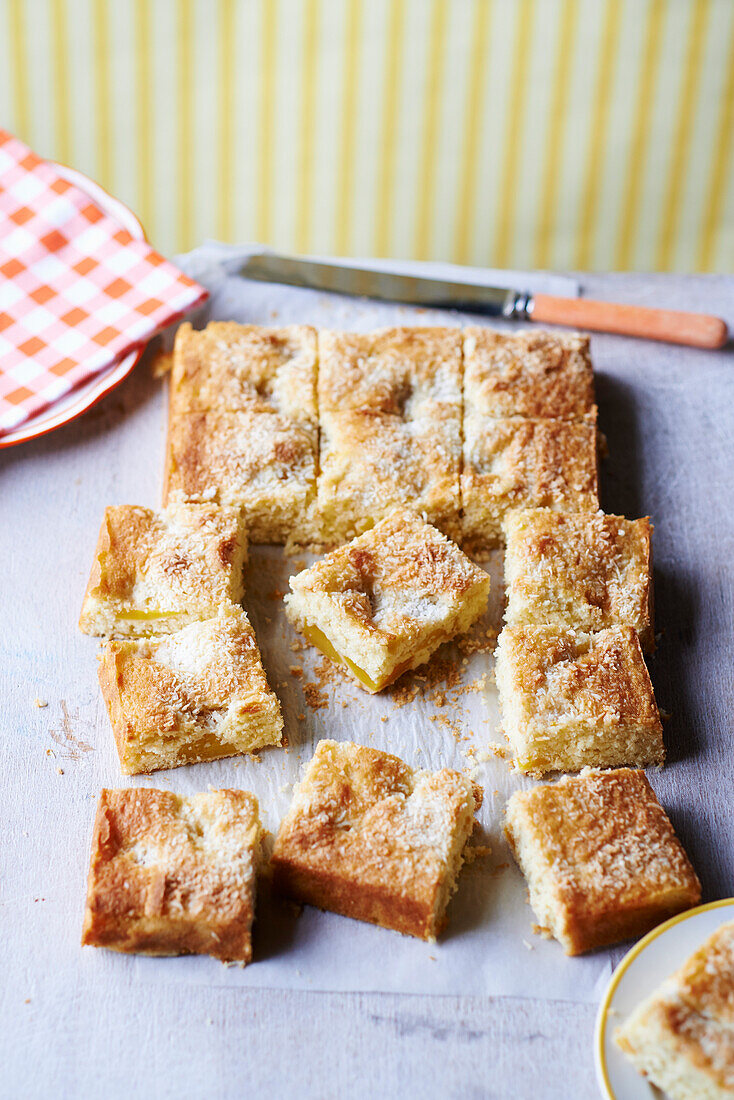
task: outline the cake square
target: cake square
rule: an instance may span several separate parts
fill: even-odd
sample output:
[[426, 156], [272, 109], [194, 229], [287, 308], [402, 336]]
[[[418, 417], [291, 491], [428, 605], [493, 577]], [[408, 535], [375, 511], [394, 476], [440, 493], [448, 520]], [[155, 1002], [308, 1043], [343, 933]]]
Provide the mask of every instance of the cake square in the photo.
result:
[[105, 511], [79, 623], [82, 632], [115, 637], [176, 631], [190, 622], [215, 616], [221, 604], [241, 602], [243, 591], [242, 575], [247, 555], [247, 536], [240, 511], [211, 504], [174, 503], [161, 512], [130, 505], [108, 507]]
[[146, 789], [102, 790], [94, 828], [82, 944], [147, 955], [209, 954], [223, 961], [247, 963], [251, 960], [251, 930], [255, 905], [256, 873], [260, 858], [261, 828], [256, 797], [243, 790], [212, 790], [186, 799], [166, 790]]
[[500, 418], [516, 417], [581, 419], [594, 410], [594, 384], [588, 337], [575, 333], [564, 334], [535, 330], [509, 334], [484, 327], [469, 327], [464, 330], [464, 398], [467, 411]]
[[291, 593], [285, 597], [287, 619], [331, 660], [344, 666], [369, 693], [381, 690], [407, 670], [421, 666], [442, 643], [465, 631], [486, 609], [490, 578], [443, 534], [409, 510], [397, 510], [371, 530], [345, 546], [336, 549], [309, 568], [290, 578]]
[[464, 419], [463, 467], [461, 476], [462, 536], [467, 546], [483, 552], [503, 543], [503, 521], [511, 510], [545, 507], [560, 511], [595, 512], [599, 509], [596, 416], [595, 412], [579, 420], [528, 418], [494, 418], [468, 409]]
[[463, 774], [445, 769], [435, 773], [415, 772], [396, 756], [354, 744], [321, 740], [294, 794], [293, 802], [278, 831], [272, 858], [274, 888], [296, 900], [433, 942], [443, 927], [446, 907], [456, 887], [465, 845], [475, 825], [474, 815], [481, 803], [481, 791]]
[[734, 921], [720, 926], [688, 960], [649, 997], [641, 1003], [615, 1035], [618, 1044], [648, 1081], [662, 1090], [673, 1100], [729, 1100], [734, 1093]]
[[115, 737], [123, 773], [136, 774], [245, 753], [281, 742], [283, 723], [279, 701], [268, 685], [253, 630], [242, 608], [223, 606], [215, 618], [192, 624], [175, 633], [154, 638], [108, 641], [99, 666], [99, 679]]
[[366, 333], [320, 330], [318, 337], [319, 372], [318, 381], [318, 403], [321, 414], [360, 410], [380, 415], [400, 416], [407, 421], [438, 416], [458, 417], [461, 411], [462, 363], [462, 334], [458, 327], [405, 327], [384, 328]]
[[180, 325], [176, 334], [170, 383], [170, 408], [177, 413], [216, 410], [229, 412], [246, 409], [273, 413], [316, 430], [318, 422], [316, 404], [316, 330], [309, 326], [297, 325], [270, 327], [230, 322], [211, 322], [202, 330], [194, 330], [188, 322]]
[[308, 541], [306, 527], [308, 511], [315, 495], [318, 443], [318, 433], [314, 425], [289, 419], [276, 412], [248, 408], [232, 412], [213, 410], [172, 415], [169, 423], [163, 500], [217, 500], [220, 504], [240, 507], [245, 514], [251, 542], [280, 544], [302, 536]]
[[563, 513], [545, 509], [510, 512], [505, 521], [505, 578], [508, 600], [505, 618], [509, 625], [550, 625], [561, 628], [570, 627], [584, 631], [597, 631], [618, 623], [634, 627], [646, 652], [654, 649], [651, 561], [651, 525], [648, 517], [632, 521], [619, 516], [597, 513]]
[[537, 625], [533, 627], [506, 627], [500, 635], [496, 658], [496, 679], [504, 728], [513, 748], [517, 770], [537, 777], [553, 771], [576, 771], [586, 766], [599, 767], [662, 764], [664, 760], [662, 727], [650, 679], [635, 630], [617, 625], [594, 634]]
[[321, 420], [320, 470], [317, 493], [317, 524], [323, 544], [330, 546], [342, 544], [369, 529], [397, 508], [412, 507], [449, 536], [457, 536], [459, 529], [459, 485], [461, 454], [461, 425], [459, 417], [424, 417], [408, 421], [399, 416], [347, 410], [341, 413], [323, 413]]
[[555, 938], [570, 956], [641, 935], [672, 915], [699, 903], [700, 883], [664, 811], [642, 771], [624, 768], [605, 772], [588, 770], [580, 775], [515, 793], [508, 801], [505, 820], [505, 833], [528, 884], [530, 903], [543, 930]]
[[459, 533], [462, 398], [461, 393], [461, 334], [459, 329], [406, 327], [380, 330], [366, 334], [320, 331], [318, 393], [321, 434], [316, 523], [324, 545], [338, 545], [362, 533], [397, 507], [411, 506], [451, 537]]

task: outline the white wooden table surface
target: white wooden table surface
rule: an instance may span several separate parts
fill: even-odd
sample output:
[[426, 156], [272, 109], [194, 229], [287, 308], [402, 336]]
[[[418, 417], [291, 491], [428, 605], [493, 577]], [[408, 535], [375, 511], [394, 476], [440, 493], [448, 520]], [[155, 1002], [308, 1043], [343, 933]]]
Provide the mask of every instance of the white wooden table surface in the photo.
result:
[[[126, 982], [98, 991], [78, 946], [82, 898], [70, 905], [60, 885], [86, 861], [89, 830], [98, 791], [91, 788], [89, 750], [104, 722], [92, 675], [81, 684], [69, 678], [70, 654], [87, 641], [77, 636], [73, 619], [89, 565], [86, 551], [105, 502], [126, 499], [154, 505], [157, 480], [135, 449], [140, 426], [160, 417], [158, 388], [142, 363], [131, 379], [80, 420], [41, 440], [0, 453], [0, 625], [3, 641], [0, 681], [4, 742], [0, 763], [2, 818], [0, 897], [0, 1096], [7, 1097], [351, 1097], [394, 1096], [579, 1098], [596, 1095], [592, 1050], [594, 1006], [542, 1000], [311, 993]], [[652, 779], [703, 879], [705, 900], [734, 894], [734, 753], [732, 749], [734, 495], [734, 353], [705, 353], [602, 337], [594, 339], [601, 426], [611, 449], [603, 476], [603, 508], [633, 516], [651, 513], [655, 524], [657, 626], [665, 632], [651, 668], [661, 708], [672, 713], [665, 727], [669, 764]], [[734, 327], [734, 280], [714, 277], [608, 276], [583, 279], [588, 296], [717, 312]], [[34, 706], [36, 697], [50, 700], [47, 709]]]

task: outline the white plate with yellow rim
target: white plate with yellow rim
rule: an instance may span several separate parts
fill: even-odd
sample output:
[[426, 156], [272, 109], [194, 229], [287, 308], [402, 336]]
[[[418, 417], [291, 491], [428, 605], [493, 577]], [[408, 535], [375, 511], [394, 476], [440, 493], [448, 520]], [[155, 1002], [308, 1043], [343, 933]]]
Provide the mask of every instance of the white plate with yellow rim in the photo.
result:
[[597, 1078], [603, 1096], [608, 1100], [660, 1100], [664, 1095], [641, 1075], [614, 1042], [614, 1033], [635, 1007], [675, 970], [722, 924], [734, 918], [734, 897], [695, 908], [672, 918], [651, 931], [633, 947], [621, 961], [613, 973], [598, 1010], [595, 1033], [595, 1059]]

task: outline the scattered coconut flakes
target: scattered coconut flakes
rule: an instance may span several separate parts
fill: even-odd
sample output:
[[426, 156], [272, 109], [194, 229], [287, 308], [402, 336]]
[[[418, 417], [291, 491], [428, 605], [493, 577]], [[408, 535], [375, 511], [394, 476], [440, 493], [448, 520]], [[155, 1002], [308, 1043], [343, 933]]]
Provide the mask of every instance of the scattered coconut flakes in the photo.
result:
[[44, 708], [48, 706], [48, 701], [41, 699], [37, 697], [34, 701], [36, 707], [40, 708]]
[[548, 928], [538, 924], [533, 924], [532, 927], [534, 934], [538, 935], [545, 939], [552, 939], [553, 937], [552, 932]]
[[173, 353], [161, 350], [159, 350], [154, 355], [151, 362], [151, 373], [154, 378], [161, 378], [171, 370], [173, 362]]
[[316, 683], [306, 683], [303, 687], [304, 696], [307, 705], [311, 710], [325, 709], [328, 705], [328, 696], [324, 689]]
[[479, 845], [475, 846], [469, 846], [464, 849], [464, 864], [472, 864], [477, 860], [486, 858], [490, 856], [492, 852], [491, 846], [486, 845]]
[[457, 640], [457, 646], [461, 653], [467, 657], [476, 653], [494, 652], [498, 633], [497, 628], [481, 626], [474, 628]]
[[477, 759], [481, 762], [486, 762], [493, 758], [499, 757], [504, 760], [508, 755], [509, 751], [507, 746], [498, 742], [490, 742], [487, 747], [487, 751], [481, 751], [478, 755]]

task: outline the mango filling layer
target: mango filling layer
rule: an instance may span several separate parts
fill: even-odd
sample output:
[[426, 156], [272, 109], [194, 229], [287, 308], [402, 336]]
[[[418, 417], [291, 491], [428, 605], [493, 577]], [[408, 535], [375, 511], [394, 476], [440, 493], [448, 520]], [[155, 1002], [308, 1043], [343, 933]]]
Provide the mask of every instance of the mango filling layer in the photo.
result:
[[313, 625], [308, 625], [303, 630], [304, 636], [330, 660], [347, 668], [362, 685], [373, 694], [386, 685], [387, 679], [377, 683], [371, 679], [367, 673], [348, 658], [340, 654], [322, 631]]
[[135, 620], [151, 620], [155, 619], [179, 617], [182, 613], [154, 611], [131, 611], [123, 614], [118, 614], [114, 617], [118, 620], [124, 621]]

